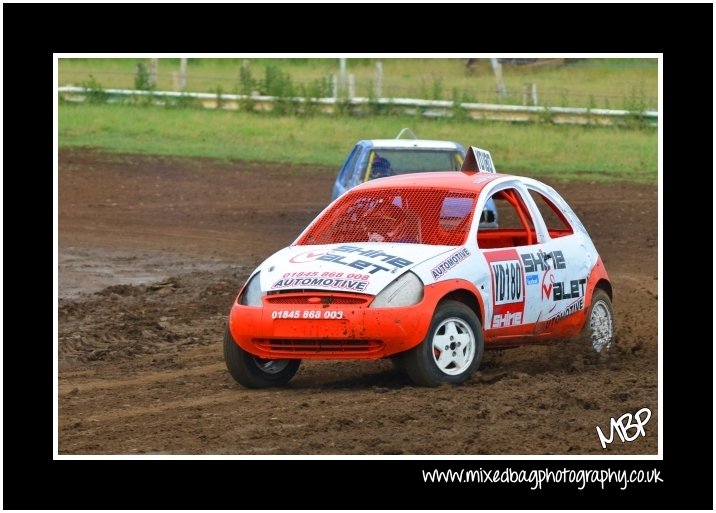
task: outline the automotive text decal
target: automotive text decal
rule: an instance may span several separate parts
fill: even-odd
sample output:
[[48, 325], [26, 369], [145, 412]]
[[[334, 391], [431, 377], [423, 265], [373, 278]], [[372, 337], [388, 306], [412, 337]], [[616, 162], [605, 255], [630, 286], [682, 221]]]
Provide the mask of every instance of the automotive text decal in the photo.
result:
[[271, 287], [272, 289], [295, 288], [313, 288], [315, 287], [337, 289], [343, 289], [358, 292], [364, 292], [369, 282], [364, 281], [347, 279], [333, 278], [289, 278], [276, 281]]
[[433, 268], [431, 271], [433, 279], [437, 280], [447, 273], [471, 255], [471, 254], [467, 248], [462, 248], [448, 257]]
[[560, 323], [564, 319], [569, 316], [584, 308], [584, 299], [585, 298], [581, 297], [570, 304], [564, 309], [549, 318], [545, 322], [545, 329], [549, 329], [556, 324]]

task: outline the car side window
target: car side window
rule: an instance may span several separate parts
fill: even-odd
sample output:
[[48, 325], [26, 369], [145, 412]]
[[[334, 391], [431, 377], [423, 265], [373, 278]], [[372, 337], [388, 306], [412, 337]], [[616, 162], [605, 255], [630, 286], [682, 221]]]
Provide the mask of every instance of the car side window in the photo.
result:
[[566, 219], [564, 215], [554, 203], [548, 198], [542, 194], [530, 188], [529, 193], [536, 205], [543, 219], [551, 238], [557, 238], [573, 234], [573, 229]]
[[349, 187], [349, 184], [353, 175], [353, 172], [357, 163], [362, 152], [361, 146], [356, 146], [347, 160], [345, 165], [342, 170], [340, 175], [338, 178], [339, 183], [344, 187]]
[[525, 203], [519, 190], [512, 188], [505, 188], [496, 192], [489, 198], [493, 200], [499, 222], [498, 228], [478, 226], [477, 238], [478, 246], [483, 249], [505, 248], [538, 244], [537, 238], [533, 220], [529, 210]]

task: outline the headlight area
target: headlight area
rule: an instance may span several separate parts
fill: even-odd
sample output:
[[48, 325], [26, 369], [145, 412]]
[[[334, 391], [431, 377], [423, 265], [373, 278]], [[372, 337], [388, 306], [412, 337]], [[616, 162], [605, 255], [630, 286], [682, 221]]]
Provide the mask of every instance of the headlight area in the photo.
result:
[[411, 272], [408, 272], [395, 280], [379, 293], [371, 304], [370, 308], [380, 308], [403, 307], [417, 304], [423, 299], [424, 289], [424, 285], [417, 275]]
[[256, 307], [262, 306], [261, 297], [264, 295], [261, 290], [260, 283], [260, 271], [252, 277], [240, 296], [239, 301], [241, 305]]

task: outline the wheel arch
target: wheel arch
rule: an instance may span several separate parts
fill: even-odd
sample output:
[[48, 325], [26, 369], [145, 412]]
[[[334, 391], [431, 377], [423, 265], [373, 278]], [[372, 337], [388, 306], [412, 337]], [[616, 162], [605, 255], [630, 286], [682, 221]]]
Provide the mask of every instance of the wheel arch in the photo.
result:
[[464, 304], [474, 311], [483, 327], [484, 325], [483, 305], [478, 295], [468, 289], [460, 288], [449, 292], [442, 297], [439, 302], [440, 303], [447, 300], [452, 300], [460, 302]]
[[613, 292], [611, 283], [607, 279], [601, 278], [595, 285], [595, 289], [599, 289], [604, 290], [608, 296], [611, 302], [613, 299]]

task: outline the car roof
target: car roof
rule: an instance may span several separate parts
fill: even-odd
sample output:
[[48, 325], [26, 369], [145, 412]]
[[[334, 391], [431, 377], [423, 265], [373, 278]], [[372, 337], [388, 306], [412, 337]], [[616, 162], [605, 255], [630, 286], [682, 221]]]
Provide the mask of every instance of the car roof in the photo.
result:
[[363, 183], [351, 190], [362, 190], [392, 188], [424, 188], [428, 187], [456, 189], [467, 191], [473, 191], [479, 193], [485, 185], [500, 178], [518, 179], [522, 178], [512, 175], [497, 173], [450, 171], [440, 171], [436, 172], [426, 172], [406, 174], [376, 179]]
[[450, 141], [419, 139], [373, 139], [371, 140], [362, 140], [357, 144], [363, 144], [378, 149], [426, 149], [449, 150], [461, 150], [465, 149], [457, 143]]

